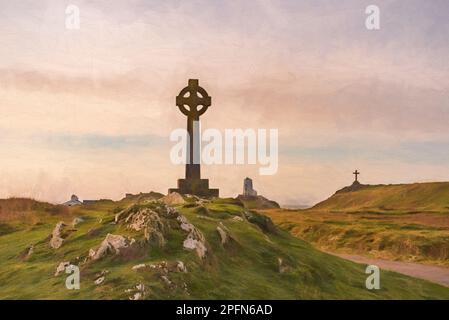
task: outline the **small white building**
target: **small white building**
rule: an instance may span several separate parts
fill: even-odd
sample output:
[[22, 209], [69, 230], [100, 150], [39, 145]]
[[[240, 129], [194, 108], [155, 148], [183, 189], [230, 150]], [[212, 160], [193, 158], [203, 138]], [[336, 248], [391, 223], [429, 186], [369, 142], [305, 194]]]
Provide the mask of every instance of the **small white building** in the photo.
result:
[[70, 200], [62, 204], [65, 205], [70, 206], [81, 205], [82, 203], [76, 195], [72, 195]]

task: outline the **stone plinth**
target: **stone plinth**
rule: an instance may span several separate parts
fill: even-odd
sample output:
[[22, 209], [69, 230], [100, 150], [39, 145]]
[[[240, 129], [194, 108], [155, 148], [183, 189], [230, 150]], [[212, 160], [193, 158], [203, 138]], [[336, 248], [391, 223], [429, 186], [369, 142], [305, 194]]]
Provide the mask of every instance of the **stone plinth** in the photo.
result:
[[189, 194], [196, 195], [202, 197], [219, 197], [219, 189], [209, 189], [209, 179], [178, 179], [178, 188], [173, 188], [169, 189], [169, 193], [173, 192], [177, 192], [181, 194]]

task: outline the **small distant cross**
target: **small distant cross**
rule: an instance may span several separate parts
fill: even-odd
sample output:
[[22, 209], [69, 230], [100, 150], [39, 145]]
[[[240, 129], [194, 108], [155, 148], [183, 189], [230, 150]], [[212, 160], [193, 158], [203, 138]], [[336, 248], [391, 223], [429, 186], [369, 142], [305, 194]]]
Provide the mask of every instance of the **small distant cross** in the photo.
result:
[[355, 176], [355, 181], [358, 181], [358, 175], [361, 173], [357, 171], [359, 170], [355, 170], [353, 173]]

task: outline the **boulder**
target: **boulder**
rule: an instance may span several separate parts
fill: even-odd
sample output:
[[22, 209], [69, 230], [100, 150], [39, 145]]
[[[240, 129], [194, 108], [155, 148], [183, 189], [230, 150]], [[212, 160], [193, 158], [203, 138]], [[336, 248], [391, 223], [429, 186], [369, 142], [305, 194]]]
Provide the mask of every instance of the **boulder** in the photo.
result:
[[185, 199], [182, 196], [182, 195], [176, 192], [172, 192], [167, 195], [161, 198], [160, 201], [161, 201], [167, 205], [181, 205], [186, 203]]
[[201, 231], [188, 221], [186, 217], [180, 214], [177, 219], [179, 221], [181, 229], [187, 232], [189, 232], [186, 238], [183, 243], [183, 247], [188, 250], [195, 250], [197, 254], [201, 259], [205, 258], [207, 252], [207, 248], [206, 248], [204, 235], [201, 232]]
[[176, 219], [179, 221], [181, 229], [185, 231], [189, 232], [194, 229], [194, 226], [188, 222], [187, 218], [185, 216], [181, 215]]
[[123, 236], [119, 235], [108, 234], [101, 244], [97, 250], [90, 249], [89, 253], [89, 257], [93, 260], [97, 260], [102, 258], [108, 254], [112, 253], [116, 255], [120, 254], [120, 250], [129, 247], [130, 241]]
[[64, 240], [62, 237], [62, 233], [63, 229], [65, 226], [64, 222], [60, 221], [61, 222], [58, 222], [52, 232], [51, 237], [50, 244], [51, 248], [56, 249], [60, 248], [62, 245]]
[[195, 239], [189, 234], [187, 238], [188, 239], [185, 239], [183, 243], [183, 247], [188, 250], [195, 250], [198, 256], [202, 259], [205, 257], [207, 250], [203, 242], [200, 241]]

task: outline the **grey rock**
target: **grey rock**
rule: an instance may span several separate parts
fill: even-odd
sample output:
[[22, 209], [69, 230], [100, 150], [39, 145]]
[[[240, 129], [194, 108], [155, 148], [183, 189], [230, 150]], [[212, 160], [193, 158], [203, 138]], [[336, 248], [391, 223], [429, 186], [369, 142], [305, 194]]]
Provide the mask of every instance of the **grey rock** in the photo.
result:
[[205, 238], [201, 231], [188, 221], [186, 217], [181, 215], [177, 218], [180, 224], [181, 229], [187, 232], [189, 232], [186, 238], [183, 243], [183, 247], [188, 250], [195, 250], [197, 254], [201, 259], [205, 258], [207, 251]]
[[56, 249], [60, 248], [62, 245], [64, 240], [62, 237], [62, 233], [63, 229], [65, 226], [64, 222], [60, 221], [61, 222], [58, 222], [52, 232], [50, 243], [51, 248]]
[[161, 198], [160, 201], [161, 201], [167, 205], [181, 205], [186, 203], [186, 202], [182, 196], [182, 195], [176, 192], [172, 192], [167, 195]]
[[122, 249], [129, 247], [130, 241], [123, 236], [119, 235], [108, 234], [101, 244], [97, 250], [90, 249], [89, 253], [89, 257], [93, 260], [97, 260], [102, 258], [108, 254], [112, 253], [113, 254], [118, 255]]
[[[121, 221], [127, 224], [127, 228], [137, 231], [143, 231], [145, 239], [149, 242], [159, 247], [165, 246], [166, 242], [165, 235], [168, 231], [168, 226], [166, 222], [162, 219], [159, 213], [149, 208], [145, 208], [137, 209], [137, 211], [135, 207], [131, 207], [117, 214], [115, 218], [116, 222], [120, 222]], [[174, 214], [171, 211], [170, 214]]]

